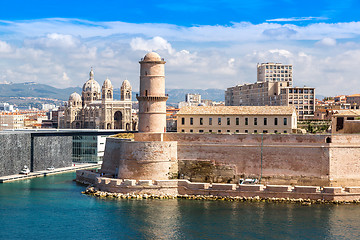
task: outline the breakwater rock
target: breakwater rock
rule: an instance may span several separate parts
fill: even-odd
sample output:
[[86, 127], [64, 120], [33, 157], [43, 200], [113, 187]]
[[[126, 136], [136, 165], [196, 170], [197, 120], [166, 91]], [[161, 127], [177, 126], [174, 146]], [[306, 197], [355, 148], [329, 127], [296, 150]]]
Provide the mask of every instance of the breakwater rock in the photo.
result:
[[316, 200], [297, 198], [299, 199], [291, 198], [274, 198], [276, 197], [268, 198], [263, 198], [258, 196], [252, 197], [242, 197], [238, 196], [234, 197], [228, 196], [199, 195], [193, 195], [165, 194], [161, 195], [151, 194], [147, 194], [125, 193], [127, 194], [120, 193], [116, 193], [101, 191], [93, 186], [89, 186], [86, 190], [81, 193], [99, 198], [108, 199], [132, 199], [136, 200], [153, 199], [182, 199], [195, 200], [218, 201], [225, 201], [248, 202], [278, 203], [299, 204], [306, 206], [310, 206], [314, 204], [360, 204], [360, 200], [354, 200], [350, 201], [344, 200]]

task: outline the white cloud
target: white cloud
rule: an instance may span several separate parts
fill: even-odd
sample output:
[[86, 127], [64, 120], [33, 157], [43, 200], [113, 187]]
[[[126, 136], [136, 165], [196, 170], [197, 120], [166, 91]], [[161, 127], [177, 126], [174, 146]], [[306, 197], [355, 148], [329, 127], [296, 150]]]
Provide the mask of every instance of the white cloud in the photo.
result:
[[142, 38], [138, 37], [132, 39], [130, 43], [131, 48], [134, 50], [142, 50], [148, 52], [148, 51], [167, 50], [169, 54], [175, 53], [174, 52], [174, 50], [169, 42], [163, 38], [158, 36], [155, 37], [151, 39], [147, 40], [146, 40]]
[[237, 84], [256, 81], [256, 64], [260, 62], [278, 62], [294, 64], [294, 83], [299, 86], [306, 85], [316, 87], [319, 94], [332, 95], [343, 93], [354, 93], [355, 89], [348, 84], [356, 85], [358, 80], [357, 67], [360, 63], [360, 22], [338, 23], [329, 24], [317, 23], [299, 26], [292, 24], [269, 22], [253, 24], [247, 22], [235, 23], [229, 26], [198, 26], [186, 27], [167, 24], [138, 24], [119, 22], [93, 22], [75, 19], [41, 19], [43, 20], [15, 21], [0, 25], [0, 31], [4, 33], [0, 42], [0, 63], [3, 70], [0, 69], [0, 80], [10, 82], [36, 81], [59, 87], [80, 86], [87, 80], [90, 67], [94, 66], [95, 78], [101, 84], [108, 75], [116, 88], [127, 76], [136, 91], [138, 86], [139, 59], [144, 56], [146, 51], [156, 50], [166, 60], [167, 88], [226, 88]]
[[292, 22], [303, 21], [307, 21], [318, 20], [316, 21], [322, 20], [326, 20], [329, 18], [325, 17], [313, 17], [309, 16], [311, 17], [297, 17], [285, 18], [281, 18], [266, 20], [268, 22]]
[[326, 37], [327, 38], [324, 38], [316, 43], [319, 45], [326, 46], [334, 46], [336, 45], [336, 41], [335, 39]]

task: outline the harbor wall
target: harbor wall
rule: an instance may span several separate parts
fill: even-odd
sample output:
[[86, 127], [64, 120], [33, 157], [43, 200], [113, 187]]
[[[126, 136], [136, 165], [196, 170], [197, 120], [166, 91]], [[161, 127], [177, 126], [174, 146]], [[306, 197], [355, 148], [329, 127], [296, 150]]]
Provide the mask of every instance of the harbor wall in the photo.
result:
[[21, 171], [25, 164], [27, 166], [33, 171], [44, 170], [49, 167], [54, 166], [55, 168], [68, 167], [72, 165], [72, 136], [33, 136], [33, 141], [30, 133], [6, 133], [0, 132], [0, 176], [5, 176], [17, 174]]

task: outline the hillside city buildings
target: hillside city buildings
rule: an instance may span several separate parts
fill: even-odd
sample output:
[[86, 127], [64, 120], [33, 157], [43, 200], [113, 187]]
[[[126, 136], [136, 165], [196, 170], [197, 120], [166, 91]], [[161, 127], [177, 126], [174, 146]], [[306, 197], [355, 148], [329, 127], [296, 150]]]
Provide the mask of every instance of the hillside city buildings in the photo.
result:
[[315, 106], [315, 88], [311, 87], [293, 87], [293, 76], [292, 72], [293, 68], [292, 65], [286, 65], [279, 63], [263, 63], [257, 65], [257, 82], [252, 84], [243, 84], [228, 88], [225, 92], [225, 106], [292, 106], [296, 108], [298, 117], [300, 119], [310, 119], [314, 116]]

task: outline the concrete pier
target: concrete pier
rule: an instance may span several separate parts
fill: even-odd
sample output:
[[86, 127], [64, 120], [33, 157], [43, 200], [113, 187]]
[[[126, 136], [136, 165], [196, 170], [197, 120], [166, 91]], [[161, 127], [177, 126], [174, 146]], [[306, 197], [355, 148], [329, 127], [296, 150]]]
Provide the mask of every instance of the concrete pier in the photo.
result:
[[58, 174], [62, 173], [75, 171], [77, 170], [93, 168], [99, 167], [102, 165], [100, 164], [74, 164], [74, 166], [69, 167], [57, 168], [53, 170], [43, 170], [34, 172], [30, 172], [28, 175], [22, 174], [18, 174], [0, 177], [0, 183], [10, 182], [13, 181], [22, 180], [39, 177], [44, 177], [50, 175]]

